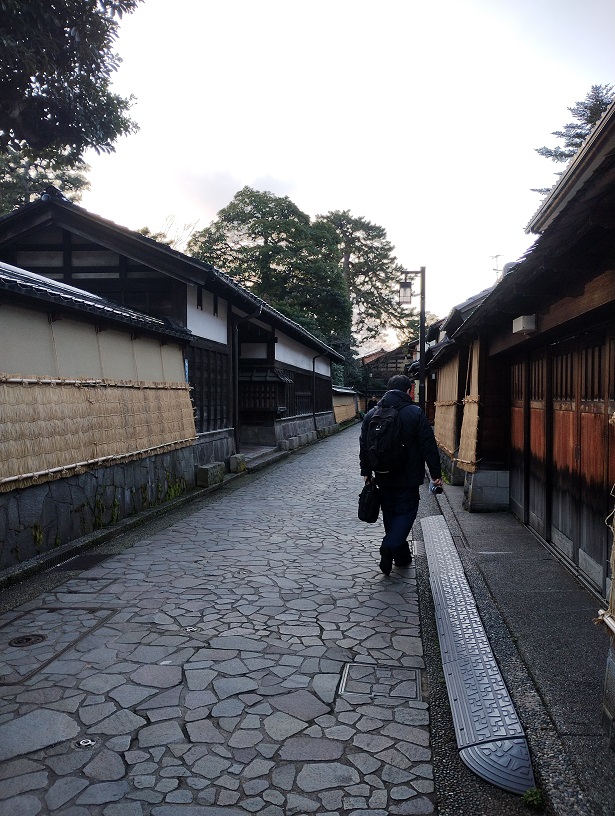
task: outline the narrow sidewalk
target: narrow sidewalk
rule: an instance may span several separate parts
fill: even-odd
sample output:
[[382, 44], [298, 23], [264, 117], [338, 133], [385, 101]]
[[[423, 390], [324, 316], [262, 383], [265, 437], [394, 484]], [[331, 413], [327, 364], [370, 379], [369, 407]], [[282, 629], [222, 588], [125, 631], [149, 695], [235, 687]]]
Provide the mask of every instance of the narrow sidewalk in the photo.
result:
[[528, 737], [539, 784], [545, 794], [553, 812], [563, 816], [615, 816], [615, 753], [610, 749], [600, 724], [608, 638], [603, 628], [593, 624], [600, 602], [539, 541], [535, 536], [509, 513], [471, 514], [462, 509], [463, 491], [462, 487], [447, 487], [439, 503], [455, 542], [493, 650]]

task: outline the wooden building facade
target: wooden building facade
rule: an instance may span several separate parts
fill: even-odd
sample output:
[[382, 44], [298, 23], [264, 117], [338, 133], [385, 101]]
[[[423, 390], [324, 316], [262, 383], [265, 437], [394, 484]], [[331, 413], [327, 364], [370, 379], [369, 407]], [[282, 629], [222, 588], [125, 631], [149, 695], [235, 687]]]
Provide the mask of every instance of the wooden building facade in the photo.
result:
[[51, 189], [41, 200], [24, 206], [0, 219], [0, 260], [106, 298], [126, 308], [144, 313], [192, 333], [185, 352], [185, 377], [190, 384], [197, 434], [215, 439], [224, 436], [228, 441], [227, 455], [241, 451], [242, 446], [255, 444], [274, 445], [299, 432], [334, 425], [331, 386], [331, 362], [344, 362], [339, 354], [216, 268], [95, 215], [67, 201]]
[[613, 509], [612, 487], [615, 481], [615, 111], [612, 105], [538, 211], [527, 229], [539, 236], [528, 254], [504, 276], [450, 336], [454, 343], [433, 358], [430, 369], [437, 373], [436, 434], [457, 473], [464, 474], [468, 510], [508, 509], [524, 522], [598, 594], [607, 598], [612, 582], [611, 552], [612, 534], [604, 521]]

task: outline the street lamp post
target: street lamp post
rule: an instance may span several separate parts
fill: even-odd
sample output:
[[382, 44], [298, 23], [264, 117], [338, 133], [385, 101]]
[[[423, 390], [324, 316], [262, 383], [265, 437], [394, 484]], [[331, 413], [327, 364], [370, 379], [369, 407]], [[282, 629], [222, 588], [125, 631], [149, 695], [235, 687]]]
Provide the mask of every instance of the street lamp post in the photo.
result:
[[400, 304], [411, 304], [414, 295], [412, 278], [419, 277], [420, 285], [420, 309], [419, 316], [420, 320], [419, 331], [419, 407], [425, 412], [425, 352], [426, 348], [425, 287], [425, 267], [420, 267], [419, 271], [411, 271], [403, 270], [403, 279], [400, 283]]

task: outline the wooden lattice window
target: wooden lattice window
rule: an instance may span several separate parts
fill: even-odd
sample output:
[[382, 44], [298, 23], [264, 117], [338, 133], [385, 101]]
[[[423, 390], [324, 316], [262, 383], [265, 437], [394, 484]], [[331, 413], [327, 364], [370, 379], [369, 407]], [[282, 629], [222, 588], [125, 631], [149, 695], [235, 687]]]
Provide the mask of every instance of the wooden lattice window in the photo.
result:
[[539, 402], [544, 400], [544, 359], [541, 358], [532, 360], [530, 364], [530, 400]]
[[518, 402], [523, 401], [524, 391], [524, 366], [522, 362], [518, 362], [511, 366], [511, 397], [513, 401]]
[[574, 355], [571, 351], [566, 353], [562, 353], [554, 356], [553, 361], [553, 399], [560, 402], [573, 401], [575, 393], [575, 359]]
[[584, 401], [599, 401], [604, 399], [603, 363], [604, 357], [604, 346], [602, 344], [589, 347], [584, 349], [582, 353], [583, 365], [582, 388], [581, 399]]

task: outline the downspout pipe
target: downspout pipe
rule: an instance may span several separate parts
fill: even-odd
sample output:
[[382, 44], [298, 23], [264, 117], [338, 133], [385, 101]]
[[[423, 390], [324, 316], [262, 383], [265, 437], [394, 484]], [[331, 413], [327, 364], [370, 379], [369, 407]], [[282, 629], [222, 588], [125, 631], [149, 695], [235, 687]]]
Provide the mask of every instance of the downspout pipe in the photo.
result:
[[240, 318], [232, 316], [233, 328], [232, 339], [233, 351], [233, 423], [235, 447], [236, 453], [239, 453], [239, 334], [238, 329], [241, 324], [248, 322], [260, 316], [262, 309], [261, 305], [254, 312]]

